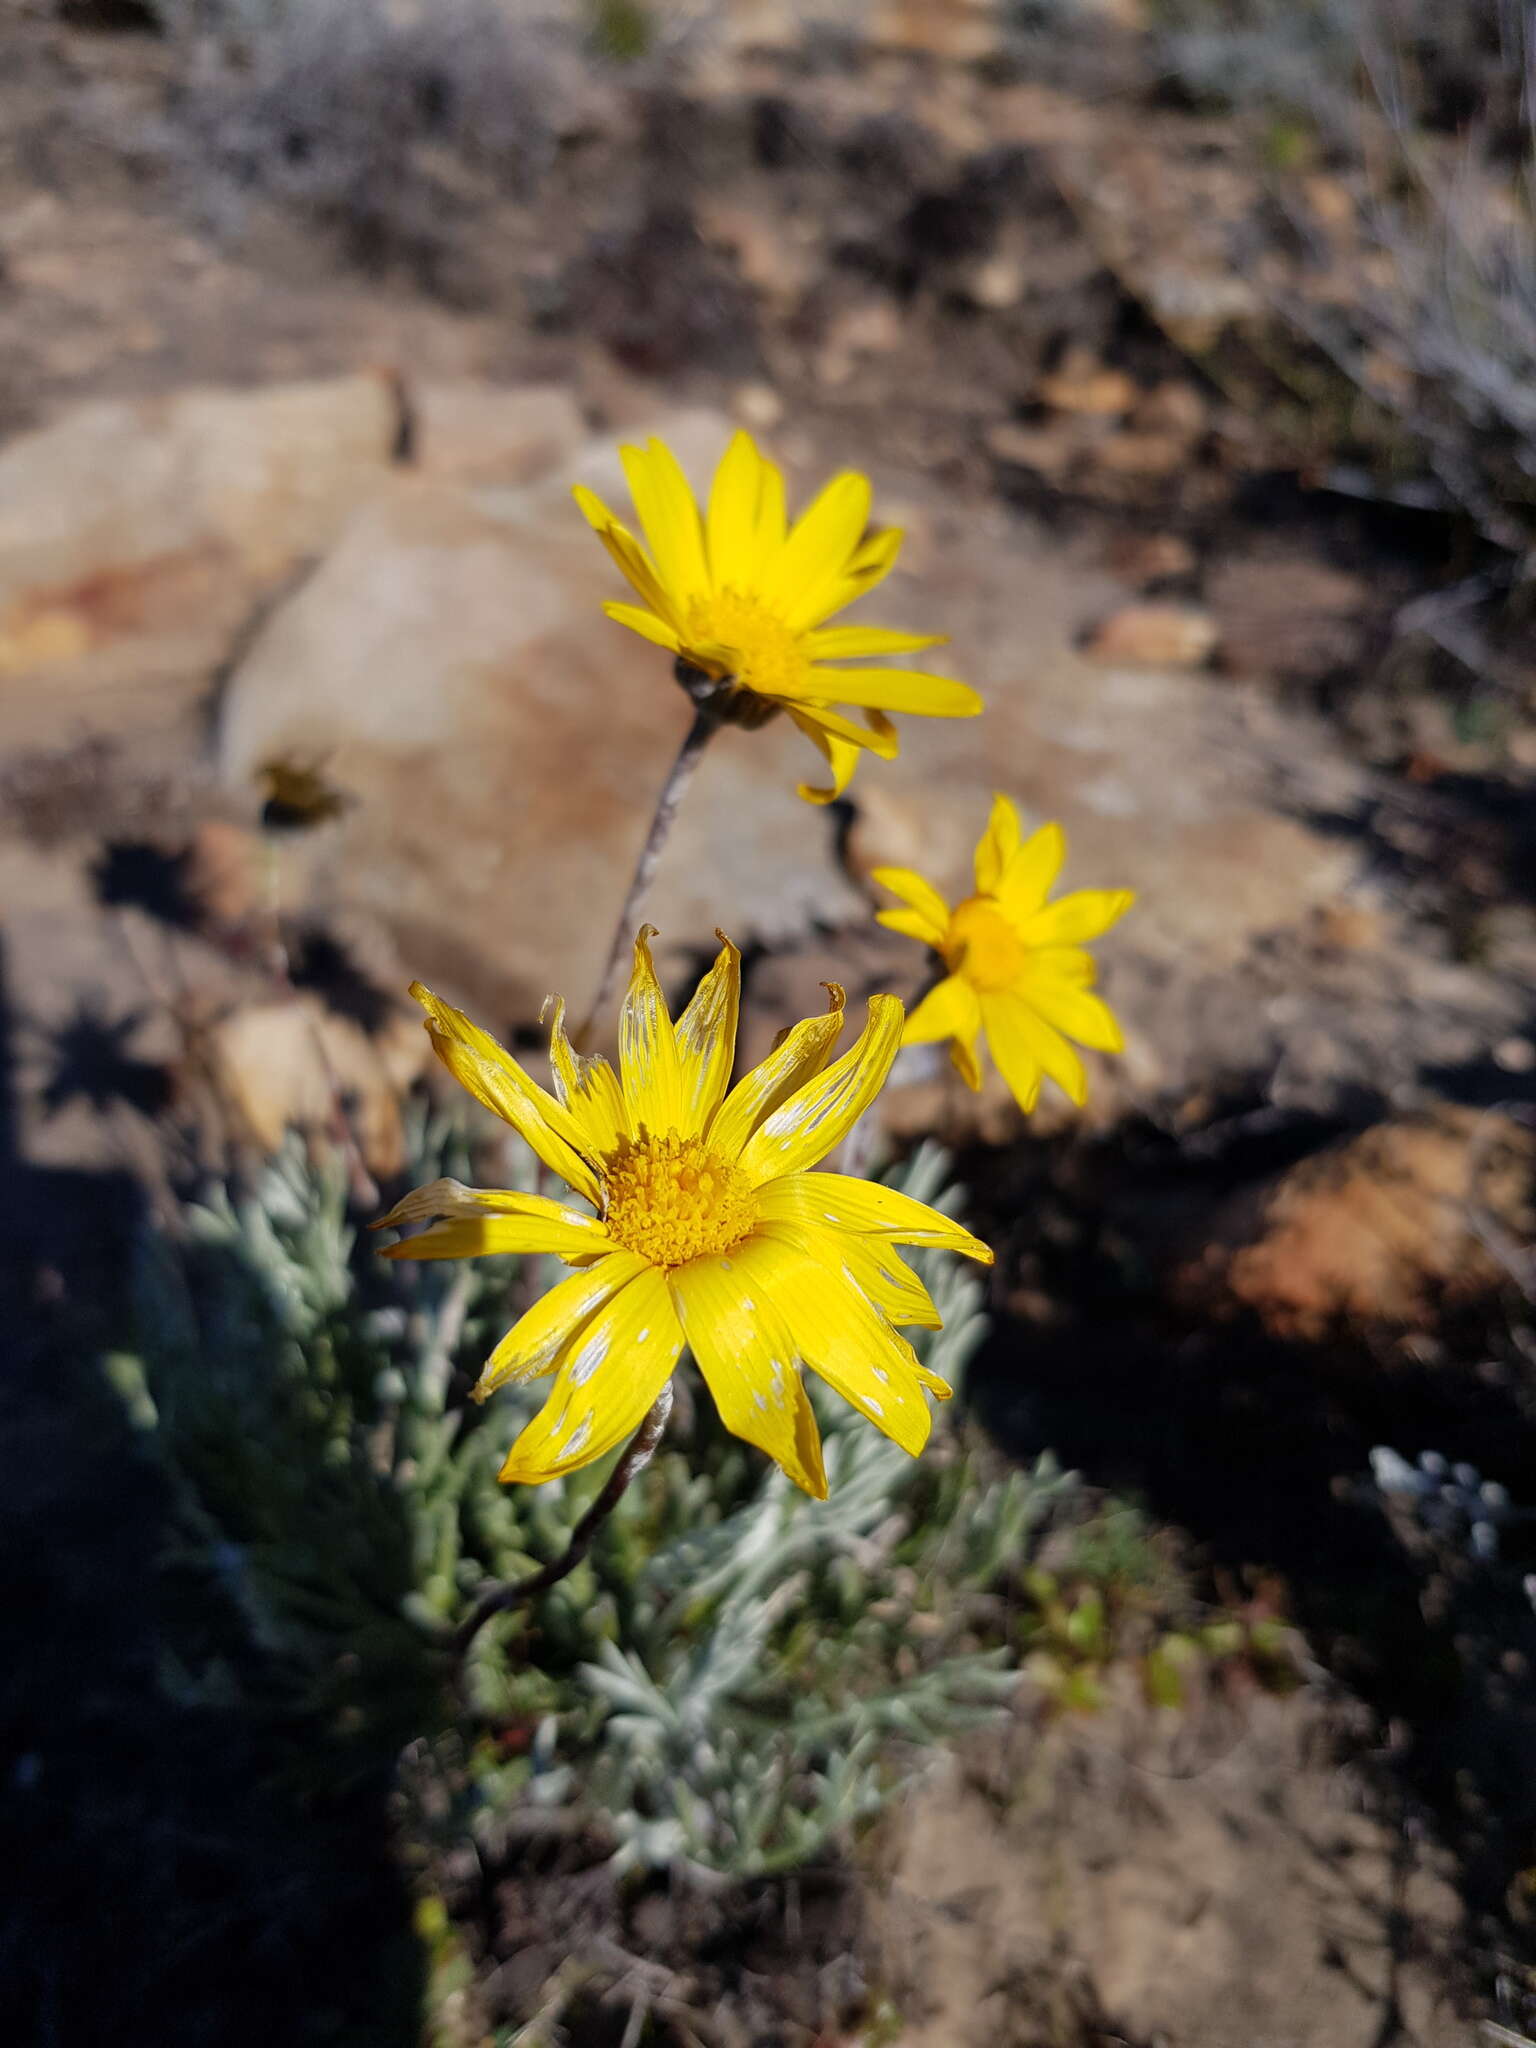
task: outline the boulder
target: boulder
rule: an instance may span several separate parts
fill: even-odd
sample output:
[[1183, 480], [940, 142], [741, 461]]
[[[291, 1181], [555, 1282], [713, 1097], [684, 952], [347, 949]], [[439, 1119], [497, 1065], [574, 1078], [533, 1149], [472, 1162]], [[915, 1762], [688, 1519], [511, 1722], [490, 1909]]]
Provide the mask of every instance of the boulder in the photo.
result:
[[1433, 1322], [1441, 1303], [1465, 1302], [1509, 1283], [1536, 1226], [1531, 1195], [1536, 1133], [1507, 1115], [1436, 1104], [1416, 1114], [1387, 1120], [1238, 1195], [1207, 1225], [1206, 1242], [1176, 1270], [1175, 1292], [1201, 1314], [1253, 1313], [1276, 1336], [1315, 1341], [1337, 1325], [1407, 1331]]
[[0, 745], [58, 746], [88, 731], [121, 731], [143, 721], [171, 722], [201, 695], [253, 604], [330, 543], [351, 511], [388, 475], [399, 431], [399, 407], [392, 383], [382, 375], [359, 376], [252, 391], [195, 390], [167, 399], [86, 404], [0, 448]]
[[[224, 778], [247, 793], [269, 760], [319, 761], [348, 801], [340, 817], [305, 840], [307, 910], [318, 919], [362, 915], [385, 923], [415, 974], [486, 1011], [487, 1023], [533, 1022], [547, 992], [564, 992], [578, 1015], [589, 998], [656, 798], [691, 716], [667, 655], [604, 617], [601, 601], [628, 594], [574, 505], [567, 477], [529, 489], [497, 491], [406, 477], [356, 515], [325, 563], [274, 615], [234, 670], [221, 707], [217, 748]], [[674, 969], [709, 946], [721, 925], [740, 943], [781, 941], [826, 915], [861, 915], [861, 904], [833, 858], [833, 821], [796, 798], [795, 783], [821, 766], [786, 720], [757, 731], [720, 733], [683, 804], [648, 913], [664, 934], [662, 957]], [[695, 411], [657, 423], [695, 477], [706, 477], [731, 431], [723, 417]], [[604, 439], [569, 467], [617, 505], [626, 499], [613, 441]]]

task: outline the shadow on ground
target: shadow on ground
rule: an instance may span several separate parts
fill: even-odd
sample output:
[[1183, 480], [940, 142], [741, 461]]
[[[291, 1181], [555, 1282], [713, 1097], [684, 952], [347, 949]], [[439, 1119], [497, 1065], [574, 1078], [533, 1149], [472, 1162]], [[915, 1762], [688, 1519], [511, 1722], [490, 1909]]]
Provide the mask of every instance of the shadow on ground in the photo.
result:
[[9, 1341], [0, 1384], [0, 1552], [7, 1556], [7, 1654], [0, 1669], [1, 1836], [9, 1845], [0, 1901], [0, 2038], [44, 2047], [100, 2040], [160, 2047], [415, 2043], [423, 1988], [404, 1884], [390, 1856], [384, 1782], [369, 1782], [330, 1802], [277, 1790], [269, 1738], [240, 1711], [177, 1697], [174, 1622], [164, 1609], [160, 1554], [170, 1526], [163, 1486], [105, 1375], [106, 1356], [128, 1326], [127, 1248], [142, 1223], [142, 1197], [127, 1174], [36, 1169], [19, 1158], [11, 1077], [13, 1017], [0, 971], [0, 1313]]

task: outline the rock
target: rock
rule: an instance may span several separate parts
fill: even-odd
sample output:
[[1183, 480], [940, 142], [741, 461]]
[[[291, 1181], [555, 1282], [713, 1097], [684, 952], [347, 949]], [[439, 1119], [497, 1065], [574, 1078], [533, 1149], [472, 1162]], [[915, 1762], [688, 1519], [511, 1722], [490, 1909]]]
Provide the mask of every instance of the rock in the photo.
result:
[[1001, 11], [992, 0], [873, 0], [869, 10], [868, 39], [876, 47], [927, 56], [956, 63], [972, 63], [989, 58], [998, 51], [1002, 37]]
[[1093, 445], [1093, 460], [1100, 468], [1121, 476], [1160, 478], [1170, 476], [1189, 460], [1188, 442], [1178, 434], [1129, 430], [1111, 435]]
[[816, 365], [818, 380], [833, 388], [850, 380], [862, 358], [893, 352], [901, 346], [903, 325], [899, 310], [889, 298], [868, 298], [840, 310], [829, 323]]
[[1002, 421], [989, 426], [985, 437], [987, 449], [998, 461], [1030, 470], [1051, 479], [1062, 477], [1078, 458], [1081, 446], [1074, 434], [1059, 427], [1032, 428], [1012, 421]]
[[1026, 294], [1029, 280], [1027, 265], [1021, 256], [1008, 252], [1000, 252], [981, 262], [964, 280], [961, 288], [971, 303], [985, 310], [1003, 310], [1019, 304]]
[[1198, 565], [1198, 557], [1188, 542], [1171, 533], [1133, 534], [1118, 536], [1109, 551], [1108, 562], [1116, 573], [1131, 583], [1144, 586], [1193, 574]]
[[78, 737], [79, 728], [118, 729], [145, 718], [173, 719], [199, 696], [253, 602], [331, 541], [351, 510], [388, 474], [398, 432], [398, 402], [387, 378], [363, 376], [249, 392], [198, 390], [171, 399], [87, 404], [0, 449], [0, 678], [5, 681], [0, 744], [48, 746]]
[[1432, 1320], [1439, 1303], [1471, 1300], [1508, 1282], [1509, 1274], [1488, 1248], [1494, 1232], [1516, 1247], [1528, 1242], [1536, 1221], [1531, 1196], [1536, 1134], [1508, 1116], [1440, 1105], [1419, 1115], [1384, 1122], [1235, 1197], [1208, 1225], [1208, 1242], [1175, 1271], [1174, 1293], [1202, 1314], [1254, 1313], [1275, 1336], [1315, 1341], [1340, 1323], [1415, 1329]]
[[1207, 410], [1204, 398], [1195, 386], [1185, 378], [1165, 379], [1142, 395], [1135, 406], [1134, 425], [1147, 431], [1193, 438], [1203, 432], [1207, 424]]
[[1223, 665], [1233, 673], [1315, 680], [1354, 664], [1363, 651], [1379, 603], [1365, 579], [1307, 555], [1271, 550], [1218, 561], [1207, 581], [1207, 596], [1219, 629]]
[[784, 401], [778, 392], [767, 383], [755, 382], [739, 386], [732, 396], [732, 412], [748, 428], [760, 433], [769, 431], [780, 423], [784, 414]]
[[217, 817], [198, 823], [187, 850], [184, 879], [187, 896], [197, 906], [201, 919], [215, 930], [244, 926], [261, 905], [269, 855], [260, 834], [246, 826]]
[[1089, 658], [1103, 663], [1153, 667], [1194, 668], [1207, 661], [1217, 645], [1217, 625], [1209, 613], [1192, 607], [1168, 603], [1144, 603], [1123, 608], [1100, 623], [1084, 645]]
[[379, 1034], [367, 1034], [354, 1020], [331, 1011], [312, 995], [298, 995], [240, 1008], [218, 1021], [207, 1033], [205, 1050], [220, 1098], [237, 1119], [245, 1137], [266, 1152], [276, 1151], [288, 1131], [352, 1138], [369, 1173], [387, 1179], [402, 1172], [407, 1162], [401, 1114], [402, 1095], [430, 1064], [430, 1043], [417, 1018], [397, 1010]]
[[[602, 616], [600, 602], [628, 594], [568, 496], [571, 477], [589, 483], [618, 507], [628, 502], [615, 447], [607, 439], [591, 443], [558, 481], [501, 493], [408, 478], [357, 515], [324, 565], [272, 619], [229, 678], [217, 741], [222, 775], [243, 790], [272, 756], [319, 760], [350, 800], [342, 816], [292, 847], [305, 906], [327, 925], [352, 916], [384, 926], [412, 971], [450, 996], [477, 1004], [492, 1028], [535, 1021], [550, 990], [564, 991], [579, 1014], [590, 994], [653, 806], [689, 718], [666, 655]], [[793, 791], [821, 763], [787, 719], [753, 732], [722, 732], [683, 804], [648, 914], [660, 928], [669, 972], [724, 926], [739, 943], [783, 939], [820, 917], [861, 916], [863, 906], [832, 860], [833, 819], [804, 807]], [[655, 422], [697, 482], [707, 477], [732, 429], [722, 416], [694, 411]]]
[[1366, 904], [1341, 901], [1320, 906], [1316, 922], [1317, 939], [1322, 946], [1339, 951], [1373, 951], [1382, 947], [1386, 940], [1387, 925], [1380, 911]]
[[1132, 378], [1120, 371], [1090, 364], [1074, 364], [1039, 380], [1035, 391], [1039, 399], [1056, 410], [1096, 417], [1114, 417], [1128, 412], [1136, 402], [1139, 390]]
[[868, 888], [883, 908], [891, 900], [869, 881], [873, 869], [882, 866], [899, 866], [920, 869], [929, 849], [922, 810], [909, 800], [892, 793], [880, 779], [874, 779], [860, 791], [855, 815], [842, 844], [843, 863], [851, 877]]
[[791, 232], [790, 224], [758, 208], [721, 200], [705, 200], [698, 209], [700, 232], [707, 243], [731, 256], [743, 280], [766, 299], [782, 306], [791, 306], [801, 298], [813, 282], [817, 266], [817, 253], [813, 242]]
[[523, 483], [548, 474], [571, 457], [586, 439], [586, 425], [573, 394], [558, 385], [506, 387], [468, 381], [450, 384], [429, 383], [411, 391], [412, 453], [415, 465], [427, 474], [475, 483]]

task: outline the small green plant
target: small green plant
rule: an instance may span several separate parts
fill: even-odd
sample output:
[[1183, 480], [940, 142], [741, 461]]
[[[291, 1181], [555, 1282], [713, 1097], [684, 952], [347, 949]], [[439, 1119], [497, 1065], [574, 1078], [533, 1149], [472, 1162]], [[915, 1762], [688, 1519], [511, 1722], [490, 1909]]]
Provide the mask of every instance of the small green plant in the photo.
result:
[[[620, 1868], [690, 1865], [745, 1878], [796, 1868], [842, 1837], [930, 1747], [998, 1711], [1020, 1676], [991, 1599], [1077, 1487], [1045, 1458], [1031, 1472], [992, 1476], [952, 1436], [915, 1462], [834, 1398], [818, 1401], [831, 1498], [811, 1500], [724, 1430], [701, 1399], [601, 1528], [588, 1558], [533, 1606], [497, 1616], [457, 1664], [450, 1629], [487, 1581], [517, 1580], [563, 1549], [599, 1483], [587, 1473], [539, 1488], [498, 1486], [497, 1466], [538, 1390], [478, 1410], [463, 1398], [515, 1291], [542, 1282], [534, 1260], [388, 1266], [355, 1242], [340, 1162], [292, 1146], [241, 1196], [222, 1188], [188, 1211], [182, 1242], [146, 1237], [139, 1260], [139, 1348], [113, 1362], [113, 1377], [173, 1483], [177, 1536], [164, 1564], [176, 1601], [167, 1681], [194, 1697], [241, 1700], [291, 1737], [282, 1747], [295, 1780], [316, 1791], [410, 1762], [399, 1782], [422, 1868], [467, 1832], [494, 1857], [519, 1811], [565, 1809], [604, 1840]], [[926, 1365], [956, 1380], [982, 1332], [977, 1283], [947, 1259], [916, 1254], [946, 1327], [918, 1340]], [[463, 1135], [452, 1125], [421, 1124], [414, 1137], [425, 1174], [468, 1171]], [[927, 1147], [899, 1178], [909, 1194], [945, 1205], [943, 1154]]]

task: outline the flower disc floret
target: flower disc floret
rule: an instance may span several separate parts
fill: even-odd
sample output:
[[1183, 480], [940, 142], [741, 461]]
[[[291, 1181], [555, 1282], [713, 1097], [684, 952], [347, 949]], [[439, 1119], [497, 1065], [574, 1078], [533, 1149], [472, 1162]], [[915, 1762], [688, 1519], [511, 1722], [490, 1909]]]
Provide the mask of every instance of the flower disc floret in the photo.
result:
[[700, 1257], [728, 1252], [749, 1235], [757, 1219], [751, 1184], [732, 1162], [708, 1150], [700, 1139], [671, 1131], [659, 1138], [646, 1135], [625, 1143], [606, 1165], [604, 1175], [609, 1233], [619, 1244], [660, 1268], [674, 1268]]
[[953, 972], [963, 967], [967, 980], [981, 993], [1007, 989], [1019, 980], [1029, 956], [1018, 934], [992, 899], [976, 894], [959, 905], [952, 914], [941, 950], [947, 966]]
[[710, 596], [695, 598], [689, 606], [687, 646], [714, 669], [756, 693], [773, 696], [801, 685], [808, 665], [799, 639], [783, 621], [752, 596], [729, 587]]

